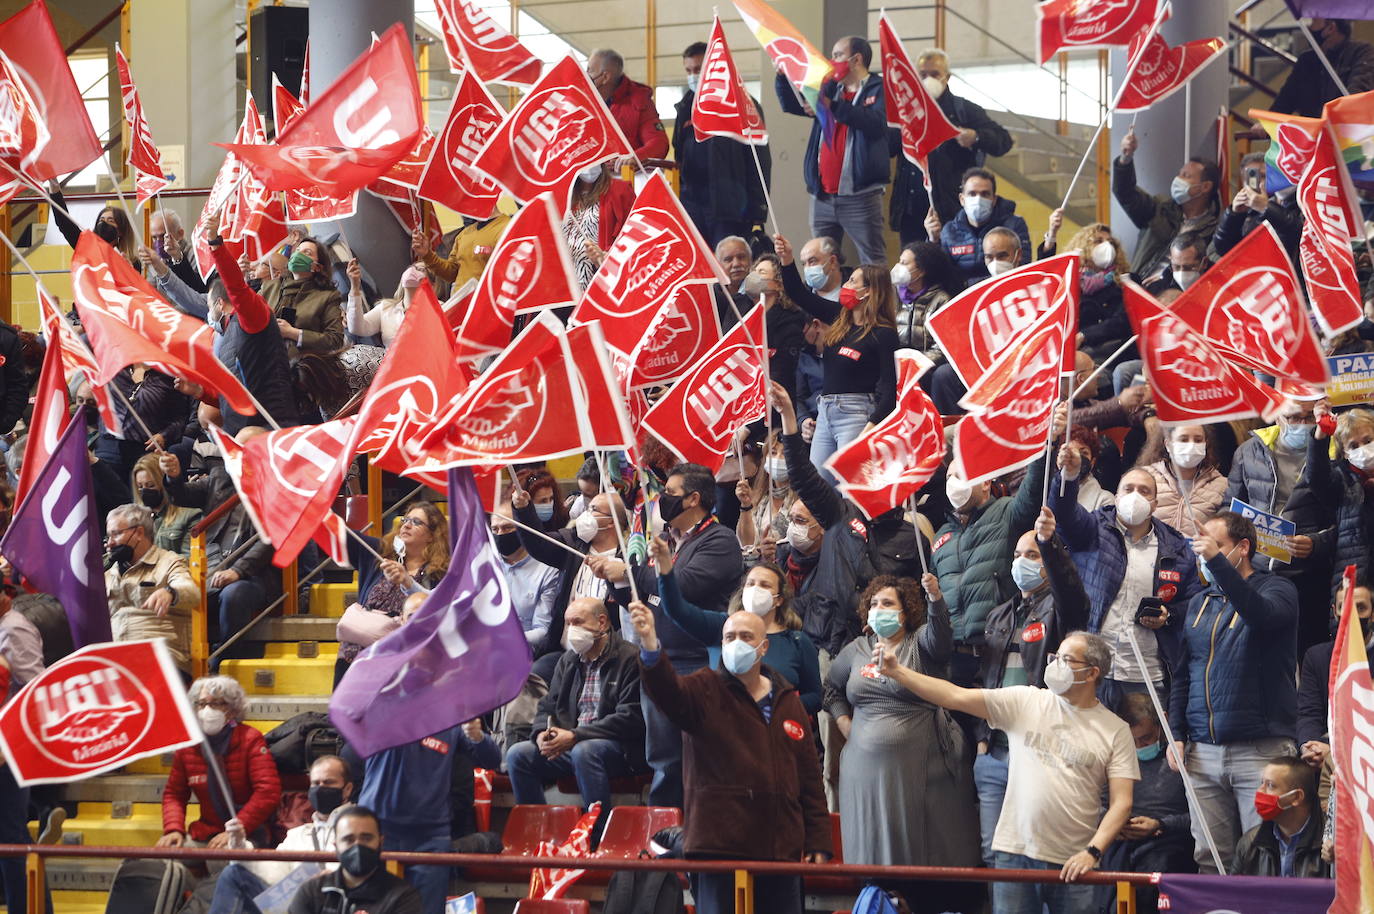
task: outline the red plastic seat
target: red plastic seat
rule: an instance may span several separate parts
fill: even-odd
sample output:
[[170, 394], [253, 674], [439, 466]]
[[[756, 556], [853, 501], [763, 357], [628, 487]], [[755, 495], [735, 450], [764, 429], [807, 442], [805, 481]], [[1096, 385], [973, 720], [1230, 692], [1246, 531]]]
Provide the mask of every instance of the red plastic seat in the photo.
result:
[[611, 810], [595, 856], [625, 859], [637, 859], [641, 851], [647, 848], [652, 836], [662, 829], [681, 825], [681, 810], [671, 807], [618, 806]]
[[515, 908], [515, 914], [590, 914], [590, 906], [588, 901], [583, 899], [536, 900], [530, 899], [523, 899], [518, 902]]
[[[857, 889], [859, 881], [851, 877], [823, 875], [808, 875], [803, 877], [805, 891], [821, 894], [853, 894]], [[840, 817], [838, 813], [830, 813], [834, 854], [830, 861], [819, 869], [818, 873], [824, 873], [825, 865], [844, 863]]]
[[502, 837], [504, 856], [537, 856], [540, 842], [550, 840], [558, 843], [564, 841], [576, 824], [582, 811], [573, 806], [533, 805], [517, 805], [511, 809]]

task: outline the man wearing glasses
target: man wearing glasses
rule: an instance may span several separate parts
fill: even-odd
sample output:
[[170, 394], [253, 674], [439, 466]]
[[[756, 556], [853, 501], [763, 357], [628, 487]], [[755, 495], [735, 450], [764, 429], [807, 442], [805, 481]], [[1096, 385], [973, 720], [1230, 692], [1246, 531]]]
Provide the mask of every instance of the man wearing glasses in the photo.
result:
[[[996, 689], [966, 689], [901, 666], [891, 649], [880, 646], [873, 657], [881, 673], [933, 704], [986, 719], [992, 728], [1005, 732], [1010, 747], [1007, 790], [992, 845], [996, 869], [1058, 869], [1065, 884], [1092, 870], [1130, 816], [1134, 783], [1140, 776], [1135, 746], [1127, 724], [1097, 700], [1097, 684], [1112, 671], [1110, 646], [1099, 636], [1078, 630], [1064, 637], [1057, 654], [1050, 654], [1044, 675], [1045, 689], [1019, 685]], [[1039, 914], [1044, 906], [1052, 914], [1082, 914], [1094, 910], [1092, 885], [1045, 885], [1026, 883], [993, 883], [993, 909], [1000, 914]], [[1107, 813], [1099, 815], [1103, 788], [1109, 792]]]
[[154, 526], [151, 512], [142, 505], [126, 504], [113, 509], [107, 517], [106, 589], [112, 615], [111, 624], [114, 641], [127, 641], [158, 638], [166, 640], [175, 661], [184, 675], [190, 670], [190, 614], [198, 599], [198, 592], [185, 560], [179, 555], [157, 547], [153, 541]]

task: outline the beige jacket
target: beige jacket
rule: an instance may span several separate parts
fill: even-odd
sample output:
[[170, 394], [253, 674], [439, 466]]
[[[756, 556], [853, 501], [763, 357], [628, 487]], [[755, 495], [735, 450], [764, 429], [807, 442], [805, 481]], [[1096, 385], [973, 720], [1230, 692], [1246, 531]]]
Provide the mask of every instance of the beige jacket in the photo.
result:
[[[177, 665], [183, 669], [189, 668], [191, 616], [192, 609], [198, 604], [199, 591], [190, 574], [186, 560], [175, 553], [153, 546], [121, 575], [116, 565], [105, 572], [106, 589], [112, 616], [112, 631], [115, 642], [160, 638], [166, 640]], [[159, 617], [152, 611], [141, 609], [142, 604], [155, 590], [168, 585], [176, 593], [172, 605], [165, 616]]]
[[1229, 482], [1214, 466], [1200, 469], [1186, 498], [1182, 497], [1177, 479], [1172, 468], [1163, 461], [1158, 461], [1143, 468], [1155, 478], [1157, 493], [1157, 505], [1153, 516], [1189, 537], [1193, 536], [1205, 521], [1219, 510]]

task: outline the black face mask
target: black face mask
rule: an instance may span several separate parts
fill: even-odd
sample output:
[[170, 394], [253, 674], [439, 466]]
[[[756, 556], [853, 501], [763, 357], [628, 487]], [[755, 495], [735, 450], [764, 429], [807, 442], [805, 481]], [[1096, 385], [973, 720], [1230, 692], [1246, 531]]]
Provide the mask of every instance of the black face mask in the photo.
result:
[[104, 567], [108, 568], [117, 564], [122, 574], [132, 563], [134, 559], [132, 546], [126, 543], [113, 546], [108, 551]]
[[247, 280], [246, 283], [249, 288], [254, 291], [259, 291], [264, 281], [259, 277], [255, 277]]
[[517, 531], [509, 531], [494, 536], [496, 546], [501, 555], [509, 557], [521, 549], [522, 545]]
[[320, 815], [327, 816], [344, 803], [343, 788], [316, 785], [309, 788], [308, 797], [310, 804]]
[[166, 495], [159, 489], [150, 487], [146, 488], [140, 487], [138, 491], [141, 503], [152, 510], [156, 510], [162, 507], [165, 501]]
[[381, 865], [380, 852], [372, 847], [360, 844], [356, 844], [339, 853], [338, 857], [340, 865], [345, 872], [356, 878], [367, 877]]
[[118, 229], [114, 226], [103, 221], [98, 221], [95, 225], [93, 231], [99, 238], [109, 244], [114, 245], [118, 239]]
[[684, 511], [683, 502], [686, 495], [671, 495], [665, 492], [659, 496], [659, 514], [664, 523], [670, 523]]

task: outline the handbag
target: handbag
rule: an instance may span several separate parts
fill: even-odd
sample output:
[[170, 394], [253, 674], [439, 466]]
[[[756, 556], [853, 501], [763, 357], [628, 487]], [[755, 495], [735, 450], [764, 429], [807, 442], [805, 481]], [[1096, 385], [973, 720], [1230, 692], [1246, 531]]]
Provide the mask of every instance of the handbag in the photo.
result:
[[342, 643], [352, 643], [368, 647], [402, 626], [399, 618], [390, 616], [383, 612], [369, 610], [356, 602], [348, 606], [337, 624], [337, 640]]

